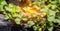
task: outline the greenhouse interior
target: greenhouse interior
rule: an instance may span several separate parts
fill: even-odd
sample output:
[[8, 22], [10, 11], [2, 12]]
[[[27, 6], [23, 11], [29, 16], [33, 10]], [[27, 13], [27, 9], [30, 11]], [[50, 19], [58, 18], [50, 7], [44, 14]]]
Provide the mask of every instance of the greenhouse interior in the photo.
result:
[[0, 0], [0, 31], [60, 31], [60, 0]]

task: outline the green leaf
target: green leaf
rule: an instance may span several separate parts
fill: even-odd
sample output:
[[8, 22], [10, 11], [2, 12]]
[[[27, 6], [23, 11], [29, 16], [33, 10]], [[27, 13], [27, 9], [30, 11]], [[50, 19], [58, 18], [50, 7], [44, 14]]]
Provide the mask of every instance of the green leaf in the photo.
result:
[[34, 31], [37, 31], [38, 27], [37, 26], [33, 26]]
[[60, 19], [55, 19], [54, 23], [58, 23], [60, 26]]
[[6, 4], [7, 4], [5, 0], [1, 0], [3, 1], [0, 1], [0, 5], [2, 5], [2, 6]]
[[16, 24], [20, 24], [21, 19], [20, 18], [16, 18], [15, 20]]
[[29, 21], [28, 23], [30, 27], [35, 24], [34, 23], [33, 21]]
[[9, 19], [9, 16], [5, 15], [4, 14], [4, 18], [5, 20]]
[[48, 21], [54, 21], [55, 19], [55, 13], [57, 12], [50, 10], [49, 9], [47, 17]]
[[51, 27], [47, 29], [50, 31], [53, 31], [53, 27]]

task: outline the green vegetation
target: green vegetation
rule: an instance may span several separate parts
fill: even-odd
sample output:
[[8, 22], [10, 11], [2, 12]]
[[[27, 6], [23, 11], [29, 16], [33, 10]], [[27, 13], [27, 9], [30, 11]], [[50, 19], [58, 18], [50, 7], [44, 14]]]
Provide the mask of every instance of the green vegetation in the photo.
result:
[[[24, 17], [22, 10], [23, 7], [20, 7], [15, 5], [11, 3], [7, 4], [8, 3], [4, 0], [0, 0], [0, 14], [2, 14], [6, 17], [3, 19], [13, 22], [11, 21], [15, 21], [17, 25], [18, 24], [21, 24], [24, 18], [25, 19], [29, 19], [28, 24], [29, 26], [33, 26], [34, 30], [37, 31], [44, 31], [46, 28], [50, 31], [52, 31], [54, 26], [54, 23], [58, 23], [59, 26], [60, 24], [60, 0], [34, 0], [36, 1], [32, 3], [32, 2], [28, 5], [30, 6], [34, 6], [35, 7], [36, 6], [40, 8], [42, 12], [42, 13], [46, 13], [45, 17], [43, 17], [43, 18], [38, 15], [36, 17], [28, 18], [29, 17]], [[36, 21], [38, 22], [35, 22], [35, 18], [36, 18]]]

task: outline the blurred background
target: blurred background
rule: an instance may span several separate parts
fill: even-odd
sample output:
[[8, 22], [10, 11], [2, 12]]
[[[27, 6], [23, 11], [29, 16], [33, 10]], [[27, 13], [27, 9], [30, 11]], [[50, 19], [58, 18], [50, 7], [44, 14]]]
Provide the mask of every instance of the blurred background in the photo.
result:
[[0, 0], [0, 31], [60, 31], [60, 0]]

